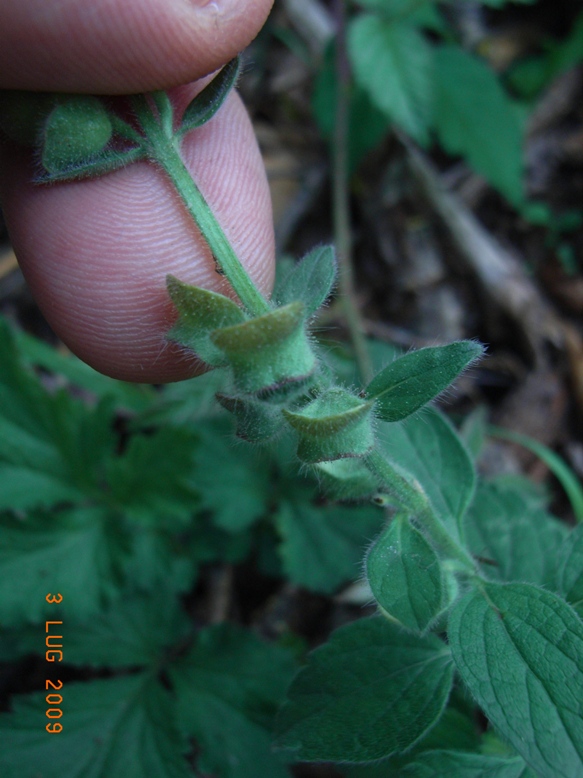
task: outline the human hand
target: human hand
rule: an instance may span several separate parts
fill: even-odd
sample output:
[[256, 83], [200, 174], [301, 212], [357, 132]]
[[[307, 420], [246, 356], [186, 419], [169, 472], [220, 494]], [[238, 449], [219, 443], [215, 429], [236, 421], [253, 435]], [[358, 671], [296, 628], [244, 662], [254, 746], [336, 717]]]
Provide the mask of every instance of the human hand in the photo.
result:
[[[0, 196], [13, 244], [26, 278], [39, 305], [54, 330], [75, 353], [98, 370], [117, 378], [155, 383], [183, 379], [197, 370], [193, 358], [164, 338], [175, 316], [164, 283], [169, 272], [188, 283], [224, 291], [209, 251], [162, 172], [147, 163], [138, 163], [98, 179], [47, 186], [32, 185], [34, 164], [29, 153], [6, 142], [1, 150]], [[117, 0], [70, 0], [51, 5], [38, 0], [13, 0], [0, 8], [3, 44], [0, 50], [0, 87], [113, 95], [167, 88], [180, 110], [202, 86], [190, 83], [226, 63], [256, 35], [270, 10], [271, 0], [172, 0], [153, 0], [138, 5]], [[274, 248], [270, 199], [263, 166], [248, 117], [238, 97], [232, 93], [211, 122], [185, 136], [182, 155], [244, 265], [263, 292], [272, 284]]]

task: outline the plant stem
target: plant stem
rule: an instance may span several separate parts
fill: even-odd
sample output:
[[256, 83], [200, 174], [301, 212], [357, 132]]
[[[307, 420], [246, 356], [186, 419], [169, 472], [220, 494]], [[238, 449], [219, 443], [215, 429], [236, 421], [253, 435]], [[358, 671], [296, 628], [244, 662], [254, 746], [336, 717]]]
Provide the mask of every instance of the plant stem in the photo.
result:
[[334, 232], [339, 264], [339, 277], [340, 301], [353, 346], [357, 364], [362, 381], [367, 384], [372, 377], [372, 369], [360, 313], [355, 302], [354, 273], [353, 274], [349, 197], [348, 147], [350, 78], [350, 70], [346, 52], [346, 28], [344, 0], [335, 0], [334, 6], [337, 23], [336, 50], [336, 67], [337, 85], [335, 127], [333, 143], [333, 210]]
[[391, 465], [391, 464], [376, 448], [364, 457], [363, 461], [368, 468], [382, 483], [385, 488], [402, 503], [404, 507], [411, 511], [415, 518], [422, 526], [437, 546], [443, 550], [449, 557], [458, 560], [468, 571], [476, 572], [476, 564], [472, 557], [459, 543], [454, 540], [438, 518], [431, 507], [427, 498], [420, 485], [413, 485]]
[[271, 311], [270, 305], [254, 284], [238, 258], [207, 202], [192, 178], [181, 157], [177, 142], [171, 134], [167, 132], [154, 115], [145, 97], [137, 96], [134, 100], [134, 108], [147, 140], [147, 149], [150, 159], [160, 165], [169, 177], [209, 246], [215, 260], [245, 307], [252, 316], [260, 316]]

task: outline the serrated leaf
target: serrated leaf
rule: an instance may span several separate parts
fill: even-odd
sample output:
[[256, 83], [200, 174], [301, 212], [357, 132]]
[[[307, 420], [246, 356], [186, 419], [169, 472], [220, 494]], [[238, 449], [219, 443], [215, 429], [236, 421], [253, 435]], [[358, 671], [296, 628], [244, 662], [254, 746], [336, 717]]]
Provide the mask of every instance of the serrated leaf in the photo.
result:
[[520, 757], [506, 759], [487, 755], [441, 750], [435, 750], [419, 754], [414, 760], [404, 767], [400, 773], [405, 778], [442, 778], [446, 775], [451, 778], [536, 778]]
[[285, 778], [290, 775], [282, 760], [272, 753], [270, 732], [274, 715], [294, 671], [290, 653], [279, 647], [262, 642], [251, 633], [241, 628], [226, 624], [205, 629], [199, 633], [196, 644], [183, 659], [171, 666], [169, 672], [178, 696], [178, 720], [184, 732], [195, 738], [201, 752], [198, 762], [200, 771], [226, 778], [255, 778], [260, 775], [276, 778]]
[[382, 512], [374, 506], [352, 507], [334, 505], [320, 506], [314, 504], [315, 495], [312, 490], [296, 485], [294, 493], [282, 501], [274, 517], [276, 528], [281, 538], [280, 551], [285, 572], [292, 582], [311, 590], [328, 594], [333, 592], [342, 584], [359, 576], [359, 567], [367, 541], [377, 533], [382, 519]]
[[447, 647], [435, 637], [421, 637], [405, 632], [381, 618], [359, 620], [337, 630], [327, 643], [311, 653], [307, 664], [294, 679], [288, 692], [288, 699], [280, 711], [277, 722], [278, 746], [292, 753], [296, 759], [311, 761], [365, 762], [384, 758], [410, 748], [434, 725], [441, 715], [450, 692], [453, 672], [451, 659]]
[[234, 445], [228, 435], [232, 435], [231, 425], [218, 420], [214, 423], [200, 424], [197, 429], [201, 442], [196, 452], [192, 483], [193, 487], [201, 494], [201, 508], [212, 511], [214, 525], [230, 532], [238, 532], [245, 529], [266, 514], [269, 500], [269, 464], [264, 453], [248, 446], [245, 450], [245, 456], [241, 456], [241, 448]]
[[200, 443], [195, 433], [189, 430], [167, 427], [159, 430], [150, 435], [135, 435], [131, 437], [127, 449], [122, 456], [110, 461], [108, 465], [107, 478], [110, 491], [110, 501], [129, 517], [160, 526], [178, 527], [187, 524], [197, 507], [198, 495], [192, 483], [196, 449]]
[[406, 515], [398, 513], [370, 549], [366, 559], [366, 569], [369, 585], [378, 604], [387, 614], [406, 628], [415, 632], [423, 633], [443, 608], [445, 593], [442, 571], [438, 556], [420, 532], [410, 524]]
[[454, 660], [462, 678], [494, 726], [536, 772], [544, 778], [577, 778], [583, 775], [583, 624], [572, 608], [559, 597], [529, 584], [496, 584], [483, 582], [480, 591], [471, 591], [455, 606], [451, 614], [448, 635]]
[[[379, 144], [388, 131], [390, 123], [385, 113], [381, 112], [361, 87], [352, 83], [349, 88], [348, 105], [348, 164], [350, 173], [354, 173], [360, 163], [369, 151]], [[332, 141], [336, 124], [337, 98], [337, 76], [335, 64], [335, 44], [333, 40], [326, 50], [323, 61], [316, 76], [312, 97], [312, 110], [320, 132], [326, 140]]]
[[464, 155], [477, 172], [481, 174], [511, 202], [517, 204], [524, 199], [522, 176], [523, 172], [522, 154], [523, 130], [516, 108], [502, 87], [496, 75], [486, 64], [457, 46], [440, 46], [435, 53], [436, 100], [435, 113], [436, 129], [443, 147], [450, 153]]
[[236, 83], [240, 70], [240, 58], [237, 56], [226, 64], [212, 80], [188, 105], [184, 112], [178, 134], [183, 135], [191, 130], [201, 126], [210, 120], [219, 109], [230, 91]]
[[0, 509], [32, 509], [36, 507], [48, 507], [55, 503], [80, 502], [89, 498], [98, 498], [101, 492], [104, 466], [114, 449], [115, 441], [112, 428], [113, 408], [109, 400], [103, 401], [91, 410], [62, 391], [51, 395], [42, 388], [36, 377], [24, 368], [16, 351], [13, 338], [6, 324], [0, 320], [0, 361], [2, 369], [0, 376]]
[[483, 570], [490, 578], [501, 581], [521, 581], [544, 585], [549, 584], [554, 573], [556, 556], [567, 532], [567, 527], [537, 505], [530, 504], [519, 489], [494, 482], [480, 484], [465, 521], [465, 532], [469, 549], [482, 563]]
[[432, 116], [432, 51], [425, 39], [412, 24], [404, 22], [388, 22], [375, 14], [366, 13], [355, 17], [348, 29], [348, 48], [356, 80], [368, 94], [375, 105], [402, 129], [420, 142], [426, 141]]
[[556, 584], [559, 592], [563, 594], [566, 600], [572, 604], [583, 619], [583, 525], [580, 525], [569, 533], [558, 553], [557, 561]]
[[399, 423], [379, 425], [378, 436], [383, 451], [407, 479], [414, 479], [420, 484], [437, 516], [454, 536], [460, 537], [462, 519], [474, 493], [475, 473], [473, 464], [459, 437], [446, 419], [434, 409], [426, 409], [422, 415], [410, 417]]
[[0, 740], [5, 744], [0, 755], [0, 767], [5, 778], [113, 778], [188, 778], [192, 775], [184, 757], [186, 745], [175, 724], [173, 705], [169, 693], [148, 675], [140, 674], [81, 683], [65, 683], [62, 690], [63, 702], [62, 732], [50, 735], [44, 727], [53, 722], [44, 716], [47, 709], [46, 691], [14, 698], [12, 713], [0, 715]]
[[168, 334], [168, 338], [190, 348], [206, 363], [213, 366], [223, 366], [228, 362], [221, 350], [215, 346], [210, 336], [213, 331], [221, 328], [238, 324], [245, 320], [245, 314], [233, 301], [221, 294], [183, 283], [170, 274], [166, 281], [169, 294], [179, 313], [179, 318]]
[[46, 603], [47, 593], [61, 593], [64, 599], [58, 609], [70, 617], [81, 619], [94, 615], [117, 593], [124, 559], [127, 552], [128, 540], [117, 516], [112, 516], [98, 508], [78, 508], [67, 511], [32, 514], [21, 520], [9, 515], [0, 515], [2, 542], [0, 546], [0, 622], [7, 625], [20, 624], [26, 621], [38, 622], [54, 614], [56, 606]]
[[419, 349], [397, 359], [378, 374], [369, 384], [366, 389], [366, 397], [376, 400], [375, 409], [379, 417], [385, 421], [392, 422], [402, 420], [419, 409], [446, 389], [461, 372], [484, 353], [483, 346], [473, 341], [459, 341], [448, 345]]
[[164, 652], [190, 635], [193, 628], [170, 588], [162, 583], [156, 591], [146, 593], [124, 595], [111, 604], [101, 613], [89, 621], [68, 625], [65, 652], [66, 663], [98, 667], [123, 667], [146, 666], [155, 667], [165, 657]]
[[274, 290], [274, 298], [279, 305], [283, 306], [298, 300], [304, 303], [306, 315], [311, 316], [326, 301], [332, 290], [338, 269], [333, 246], [319, 246], [307, 254], [301, 261], [294, 265], [291, 271], [282, 282], [280, 287]]

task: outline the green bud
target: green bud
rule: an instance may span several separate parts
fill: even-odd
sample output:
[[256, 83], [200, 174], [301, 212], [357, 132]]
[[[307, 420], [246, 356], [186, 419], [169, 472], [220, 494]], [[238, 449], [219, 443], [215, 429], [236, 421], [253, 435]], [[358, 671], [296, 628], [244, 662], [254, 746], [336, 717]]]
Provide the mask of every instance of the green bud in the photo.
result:
[[365, 401], [340, 388], [331, 388], [300, 411], [294, 412], [283, 409], [284, 417], [299, 434], [298, 456], [301, 460], [309, 464], [351, 457], [360, 457], [370, 451], [374, 444], [373, 421], [372, 413], [373, 403]]
[[304, 305], [298, 301], [264, 315], [236, 325], [216, 330], [211, 335], [211, 340], [226, 356], [233, 371], [236, 386], [241, 392], [278, 401], [306, 385], [315, 369], [316, 361], [305, 328]]
[[183, 283], [173, 276], [168, 274], [166, 281], [169, 294], [179, 313], [179, 319], [168, 334], [168, 338], [192, 349], [207, 364], [217, 367], [226, 365], [228, 361], [223, 352], [218, 349], [211, 339], [211, 333], [221, 328], [243, 322], [245, 317], [242, 311], [233, 301], [218, 293]]
[[265, 441], [272, 437], [281, 428], [283, 419], [280, 411], [272, 406], [252, 399], [227, 396], [221, 393], [216, 393], [216, 399], [223, 407], [235, 416], [237, 423], [236, 435], [249, 442], [256, 443]]
[[112, 126], [107, 110], [99, 98], [86, 95], [63, 95], [58, 97], [57, 104], [49, 114], [43, 127], [41, 158], [44, 168], [51, 174], [64, 172], [98, 156], [104, 149], [112, 135]]

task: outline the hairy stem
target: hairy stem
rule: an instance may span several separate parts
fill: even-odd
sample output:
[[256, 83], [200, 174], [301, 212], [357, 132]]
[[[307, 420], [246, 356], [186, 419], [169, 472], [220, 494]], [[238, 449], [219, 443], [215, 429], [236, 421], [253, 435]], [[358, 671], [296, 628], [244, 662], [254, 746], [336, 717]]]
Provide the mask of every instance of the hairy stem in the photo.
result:
[[140, 95], [134, 99], [134, 108], [147, 140], [149, 158], [161, 166], [170, 179], [209, 246], [215, 260], [245, 307], [252, 316], [260, 316], [271, 311], [271, 307], [252, 281], [236, 254], [209, 206], [183, 162], [175, 139], [154, 115], [145, 97]]
[[374, 450], [364, 457], [363, 461], [372, 473], [380, 480], [384, 487], [408, 509], [438, 547], [451, 558], [457, 560], [470, 572], [476, 572], [476, 563], [468, 552], [454, 540], [446, 529], [436, 516], [425, 494], [421, 488], [417, 489], [402, 475], [396, 470], [378, 450]]

